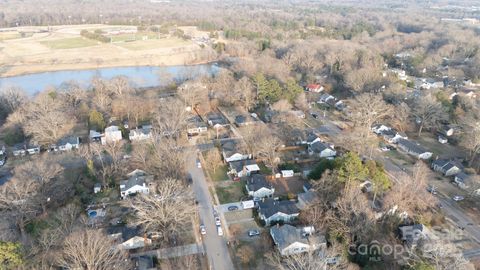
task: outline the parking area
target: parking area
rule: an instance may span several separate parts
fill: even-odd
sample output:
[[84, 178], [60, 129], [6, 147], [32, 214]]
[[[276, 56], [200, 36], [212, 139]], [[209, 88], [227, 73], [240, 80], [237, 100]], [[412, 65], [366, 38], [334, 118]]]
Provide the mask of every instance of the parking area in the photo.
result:
[[252, 221], [248, 221], [229, 225], [229, 230], [232, 237], [237, 240], [242, 241], [247, 241], [249, 242], [254, 241], [261, 237], [258, 236], [260, 235], [254, 236], [249, 236], [248, 233], [251, 230], [257, 230], [261, 234], [264, 229], [264, 228], [258, 226], [256, 222], [253, 219]]

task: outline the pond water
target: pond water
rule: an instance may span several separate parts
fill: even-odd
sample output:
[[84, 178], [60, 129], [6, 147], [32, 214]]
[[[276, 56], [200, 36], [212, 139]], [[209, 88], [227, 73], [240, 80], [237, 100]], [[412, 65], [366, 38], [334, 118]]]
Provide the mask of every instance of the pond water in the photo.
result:
[[193, 78], [204, 75], [213, 75], [217, 73], [220, 67], [215, 64], [203, 64], [205, 65], [181, 66], [161, 66], [163, 67], [151, 66], [119, 67], [78, 70], [54, 71], [0, 78], [0, 89], [10, 87], [18, 87], [24, 90], [27, 94], [32, 95], [42, 91], [48, 87], [60, 87], [63, 83], [67, 83], [73, 81], [77, 82], [81, 87], [88, 87], [92, 79], [96, 77], [107, 79], [119, 76], [125, 76], [130, 80], [134, 87], [153, 87], [162, 85], [162, 81], [165, 82], [165, 78], [168, 77], [181, 81], [187, 78]]

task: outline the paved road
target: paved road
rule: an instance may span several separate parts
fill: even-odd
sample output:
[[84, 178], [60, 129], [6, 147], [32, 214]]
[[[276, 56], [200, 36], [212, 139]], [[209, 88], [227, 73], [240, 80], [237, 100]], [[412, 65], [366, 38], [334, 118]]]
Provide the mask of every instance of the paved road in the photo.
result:
[[193, 190], [195, 194], [199, 209], [200, 222], [204, 224], [206, 227], [207, 234], [203, 236], [203, 241], [211, 269], [218, 270], [233, 270], [234, 268], [226, 243], [225, 238], [218, 236], [213, 215], [213, 208], [212, 199], [208, 188], [208, 184], [206, 180], [202, 169], [197, 168], [195, 154], [187, 161], [188, 170], [192, 177], [193, 181]]
[[[439, 192], [437, 196], [439, 201], [443, 207], [443, 212], [457, 227], [462, 228], [478, 243], [480, 243], [480, 226], [474, 223], [470, 217], [465, 213], [463, 209], [459, 207], [457, 203], [450, 198]], [[313, 127], [323, 134], [328, 135], [333, 142], [341, 135], [342, 131], [326, 118], [322, 117], [323, 125], [319, 125], [318, 127]], [[398, 181], [395, 176], [405, 172], [398, 166], [389, 159], [384, 156], [380, 156], [378, 159], [383, 163], [386, 170], [390, 177], [392, 177], [394, 181]], [[474, 257], [480, 257], [480, 250], [476, 250], [466, 251], [469, 258]]]

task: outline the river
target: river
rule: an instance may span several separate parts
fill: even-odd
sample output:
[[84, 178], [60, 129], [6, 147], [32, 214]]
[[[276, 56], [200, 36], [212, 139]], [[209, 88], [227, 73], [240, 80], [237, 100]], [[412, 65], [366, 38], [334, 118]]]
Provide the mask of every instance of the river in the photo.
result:
[[0, 90], [9, 87], [18, 87], [22, 89], [29, 95], [33, 95], [49, 87], [59, 87], [64, 83], [74, 81], [83, 87], [88, 87], [92, 79], [96, 77], [107, 79], [119, 76], [124, 76], [128, 78], [135, 88], [162, 86], [162, 79], [168, 76], [178, 80], [204, 75], [212, 75], [217, 73], [220, 67], [215, 64], [202, 64], [204, 65], [182, 66], [164, 66], [160, 67], [156, 66], [119, 67], [78, 70], [54, 71], [0, 78]]

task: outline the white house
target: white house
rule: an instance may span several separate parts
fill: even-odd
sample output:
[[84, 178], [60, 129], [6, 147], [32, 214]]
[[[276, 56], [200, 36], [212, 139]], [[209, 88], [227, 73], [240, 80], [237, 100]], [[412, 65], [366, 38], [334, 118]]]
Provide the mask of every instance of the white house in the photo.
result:
[[443, 159], [438, 159], [432, 162], [432, 169], [436, 171], [440, 172], [445, 176], [452, 176], [457, 174], [461, 172], [463, 168], [463, 166], [454, 161], [451, 161]]
[[70, 136], [59, 140], [56, 145], [57, 149], [61, 151], [69, 151], [73, 149], [78, 149], [80, 145], [80, 141], [79, 137], [74, 136]]
[[272, 238], [275, 245], [282, 256], [286, 256], [308, 252], [310, 252], [321, 249], [326, 249], [326, 244], [327, 244], [325, 236], [320, 234], [316, 234], [313, 227], [297, 228], [293, 226], [289, 225], [284, 225], [282, 226], [275, 226], [270, 229], [270, 234]]
[[265, 225], [269, 226], [275, 223], [279, 222], [288, 223], [294, 221], [299, 215], [299, 210], [295, 203], [289, 200], [283, 201], [278, 201], [271, 198], [268, 198], [258, 202], [258, 211], [260, 219], [264, 221]]
[[308, 151], [309, 155], [315, 155], [320, 157], [321, 158], [326, 158], [331, 159], [335, 157], [336, 155], [336, 151], [330, 146], [325, 143], [318, 141], [308, 145]]
[[240, 177], [249, 176], [253, 174], [257, 173], [261, 170], [260, 169], [255, 160], [238, 160], [240, 161], [235, 161], [229, 162], [230, 170], [228, 173], [231, 174], [236, 177]]
[[428, 151], [418, 144], [415, 143], [409, 140], [403, 139], [399, 139], [398, 141], [398, 145], [400, 149], [401, 149], [407, 153], [420, 159], [427, 159], [431, 158], [432, 154], [432, 153]]
[[455, 183], [462, 189], [468, 189], [472, 186], [472, 182], [474, 182], [473, 177], [474, 179], [474, 176], [465, 174], [466, 173], [460, 172], [454, 176], [454, 183]]
[[129, 135], [129, 140], [133, 142], [134, 141], [140, 141], [148, 139], [152, 137], [152, 126], [150, 125], [146, 125], [139, 128], [138, 128], [130, 130]]
[[151, 244], [152, 242], [152, 240], [145, 237], [135, 236], [120, 244], [119, 247], [120, 248], [124, 250], [130, 250], [140, 248], [142, 248]]
[[116, 142], [122, 140], [122, 135], [121, 131], [118, 126], [110, 126], [106, 128], [104, 134], [101, 138], [101, 141], [103, 145], [110, 143]]
[[120, 182], [120, 194], [123, 200], [124, 199], [128, 197], [128, 196], [133, 194], [140, 193], [148, 194], [149, 192], [149, 188], [147, 185], [146, 181], [148, 177], [146, 176], [145, 172], [144, 172], [140, 170], [136, 170], [126, 175], [130, 178], [128, 179]]
[[246, 188], [248, 195], [254, 198], [264, 198], [273, 196], [275, 189], [266, 179], [265, 176], [258, 174], [253, 174], [247, 181]]
[[243, 160], [250, 159], [252, 156], [249, 154], [241, 153], [244, 152], [239, 150], [236, 142], [232, 141], [230, 141], [222, 143], [221, 148], [222, 146], [222, 155], [225, 161], [225, 162], [229, 162]]

